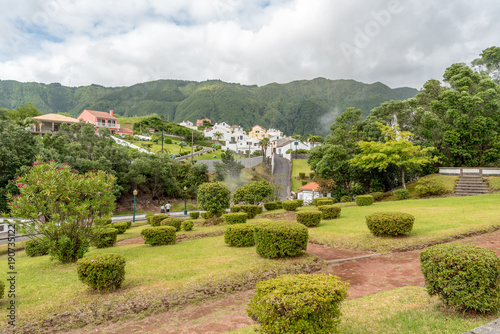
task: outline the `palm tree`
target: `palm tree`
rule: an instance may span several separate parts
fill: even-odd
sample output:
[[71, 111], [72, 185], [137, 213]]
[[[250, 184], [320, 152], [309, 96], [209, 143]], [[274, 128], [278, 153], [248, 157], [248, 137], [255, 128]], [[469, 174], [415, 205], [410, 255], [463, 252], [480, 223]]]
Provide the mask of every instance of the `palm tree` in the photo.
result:
[[264, 158], [266, 155], [266, 150], [270, 143], [270, 142], [269, 138], [264, 138], [259, 141], [259, 144], [261, 147]]
[[223, 133], [219, 132], [215, 132], [213, 135], [214, 139], [217, 141], [218, 141], [223, 137]]

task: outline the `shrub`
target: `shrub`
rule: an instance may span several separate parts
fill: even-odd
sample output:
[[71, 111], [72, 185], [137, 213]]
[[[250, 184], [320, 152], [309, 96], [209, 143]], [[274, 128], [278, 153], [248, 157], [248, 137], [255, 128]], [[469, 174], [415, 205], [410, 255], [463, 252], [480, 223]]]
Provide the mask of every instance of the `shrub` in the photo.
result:
[[123, 222], [127, 224], [127, 229], [131, 228], [132, 222], [130, 221], [125, 221]]
[[230, 200], [230, 190], [223, 184], [219, 182], [208, 182], [202, 184], [198, 186], [197, 193], [197, 200], [198, 206], [202, 209], [212, 213], [221, 212], [225, 211], [225, 209], [229, 208]]
[[300, 179], [304, 179], [305, 177], [305, 172], [299, 172], [299, 177]]
[[167, 214], [157, 214], [152, 217], [151, 218], [151, 225], [154, 226], [159, 226], [161, 225], [161, 221], [169, 217]]
[[322, 213], [318, 211], [299, 211], [301, 212], [297, 212], [296, 218], [297, 222], [302, 224], [308, 227], [315, 227], [319, 225], [321, 221], [321, 219]]
[[310, 172], [309, 175], [310, 179], [313, 179], [315, 177], [315, 173], [314, 172]]
[[175, 236], [176, 232], [176, 228], [172, 226], [160, 226], [156, 227], [146, 228], [141, 231], [141, 237], [145, 240], [145, 244], [150, 244], [151, 246], [162, 245], [166, 245], [175, 244], [176, 238]]
[[494, 312], [500, 308], [500, 259], [493, 251], [477, 246], [462, 244], [441, 244], [430, 247], [420, 254], [421, 269], [425, 279], [427, 290], [430, 295], [438, 295], [445, 304], [457, 310], [470, 310], [481, 313]]
[[117, 222], [110, 225], [114, 228], [117, 229], [119, 235], [120, 234], [124, 234], [126, 232], [127, 228], [127, 222]]
[[409, 191], [406, 189], [397, 189], [392, 192], [392, 194], [395, 198], [397, 200], [403, 200], [408, 198], [409, 196]]
[[255, 246], [254, 233], [254, 229], [253, 224], [235, 224], [229, 226], [225, 228], [224, 233], [224, 239], [225, 243], [231, 246], [240, 247]]
[[420, 197], [432, 196], [441, 195], [446, 193], [446, 189], [443, 183], [438, 181], [434, 179], [426, 178], [422, 179], [420, 179], [417, 183], [415, 187], [415, 190]]
[[240, 206], [232, 206], [231, 208], [230, 206], [230, 211], [233, 213], [237, 213], [242, 211], [242, 207]]
[[273, 202], [264, 203], [264, 205], [265, 209], [269, 211], [276, 210], [280, 207], [279, 206], [277, 202], [273, 201]]
[[366, 221], [368, 228], [370, 232], [377, 236], [395, 236], [402, 235], [408, 233], [412, 230], [415, 219], [413, 215], [407, 213], [397, 212], [380, 212], [366, 216]]
[[320, 200], [316, 201], [316, 206], [318, 207], [326, 205], [330, 205], [334, 204], [334, 201], [331, 199], [322, 199], [324, 200]]
[[369, 194], [373, 197], [374, 201], [381, 201], [384, 197], [384, 193], [382, 192], [372, 192], [374, 193]]
[[248, 219], [253, 219], [257, 214], [262, 213], [262, 207], [259, 205], [242, 205], [241, 208], [241, 210], [247, 213]]
[[345, 202], [351, 202], [351, 197], [346, 195], [344, 196], [342, 196], [340, 200], [340, 202], [344, 203]]
[[276, 201], [277, 207], [278, 209], [282, 209], [283, 208], [282, 201]]
[[26, 240], [25, 245], [25, 251], [27, 256], [32, 257], [46, 255], [49, 253], [49, 249], [48, 240], [45, 238], [35, 238], [37, 237], [30, 239]]
[[347, 296], [347, 283], [340, 281], [338, 277], [331, 275], [323, 274], [313, 275], [302, 274], [298, 275], [286, 275], [270, 280], [258, 282], [256, 286], [255, 295], [250, 301], [247, 312], [250, 317], [261, 325], [262, 333], [285, 333], [289, 334], [302, 333], [316, 333], [320, 334], [337, 333], [337, 327], [340, 322], [341, 309], [341, 303]]
[[233, 195], [233, 200], [235, 204], [241, 203], [250, 204], [256, 204], [261, 202], [270, 197], [273, 193], [271, 185], [268, 181], [262, 180], [264, 181], [253, 181], [236, 189]]
[[92, 242], [92, 245], [98, 248], [102, 248], [111, 247], [115, 245], [116, 244], [118, 231], [116, 228], [101, 228], [103, 229], [99, 229], [95, 230]]
[[210, 212], [206, 211], [208, 212], [203, 212], [201, 213], [201, 217], [205, 219], [211, 219], [214, 215], [214, 213]]
[[322, 219], [327, 220], [334, 219], [339, 217], [341, 212], [341, 207], [340, 207], [333, 205], [324, 205], [322, 206], [318, 206], [318, 210], [321, 211], [322, 215]]
[[282, 202], [282, 204], [283, 208], [287, 211], [295, 211], [299, 206], [301, 204], [293, 200], [286, 200]]
[[299, 203], [299, 207], [302, 207], [304, 202], [304, 200], [302, 199], [296, 199], [293, 201], [297, 201], [295, 202]]
[[189, 214], [190, 218], [194, 219], [198, 219], [200, 215], [200, 212], [196, 211], [192, 212], [189, 212]]
[[5, 290], [5, 284], [2, 279], [1, 281], [0, 279], [0, 299], [3, 299], [4, 294]]
[[227, 213], [229, 214], [224, 214], [223, 216], [227, 224], [231, 224], [229, 225], [236, 224], [241, 224], [246, 223], [247, 217], [247, 213]]
[[373, 196], [369, 195], [357, 195], [355, 199], [357, 205], [360, 206], [368, 206], [373, 204], [374, 200]]
[[112, 219], [108, 217], [99, 217], [94, 219], [94, 225], [108, 225], [112, 223]]
[[279, 258], [295, 256], [301, 254], [303, 250], [306, 250], [308, 238], [308, 230], [306, 226], [295, 222], [279, 221], [273, 221], [269, 222], [265, 222], [254, 225], [256, 249], [256, 253], [265, 258]]
[[77, 263], [77, 271], [79, 279], [84, 283], [88, 285], [95, 290], [102, 292], [114, 291], [120, 287], [125, 277], [125, 267], [126, 261], [122, 255], [114, 254], [98, 254], [80, 259]]
[[170, 217], [161, 221], [161, 226], [172, 226], [176, 228], [176, 231], [180, 231], [181, 229], [182, 220], [180, 218], [174, 217]]
[[181, 229], [183, 229], [185, 231], [191, 231], [193, 229], [194, 225], [193, 221], [189, 220], [184, 220], [186, 221], [182, 221], [181, 225]]
[[306, 185], [308, 182], [309, 181], [303, 180], [301, 182], [302, 186]]
[[332, 197], [317, 197], [313, 199], [312, 204], [313, 205], [317, 206], [317, 202], [321, 200], [328, 200], [333, 202], [330, 204], [334, 204], [336, 201], [336, 199]]
[[154, 214], [146, 214], [145, 217], [148, 223], [151, 224], [152, 224], [152, 216], [153, 218]]

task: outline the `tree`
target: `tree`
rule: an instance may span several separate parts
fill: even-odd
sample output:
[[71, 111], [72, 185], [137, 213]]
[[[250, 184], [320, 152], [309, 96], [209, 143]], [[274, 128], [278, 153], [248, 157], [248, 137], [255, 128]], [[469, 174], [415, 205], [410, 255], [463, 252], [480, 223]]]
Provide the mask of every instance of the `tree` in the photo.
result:
[[223, 137], [223, 133], [222, 133], [218, 131], [213, 134], [215, 140], [218, 141]]
[[270, 141], [268, 137], [264, 138], [259, 141], [259, 145], [260, 145], [262, 151], [262, 155], [265, 157], [266, 156], [266, 152], [267, 148], [270, 144]]
[[205, 127], [209, 127], [213, 125], [208, 121], [206, 120], [203, 120], [203, 126]]
[[476, 59], [472, 61], [472, 65], [477, 68], [481, 70], [485, 69], [486, 71], [492, 78], [497, 84], [500, 84], [500, 47], [492, 46], [482, 51], [480, 55], [481, 57]]
[[273, 190], [269, 182], [264, 180], [262, 181], [254, 181], [240, 187], [234, 192], [233, 197], [233, 203], [237, 204], [242, 202], [248, 204], [257, 204], [262, 202], [273, 194]]
[[13, 110], [11, 110], [7, 111], [7, 116], [15, 123], [19, 125], [26, 125], [26, 123], [32, 124], [31, 123], [31, 122], [25, 119], [30, 118], [37, 116], [42, 115], [33, 104], [29, 103], [29, 104], [22, 105]]
[[217, 162], [215, 164], [215, 170], [216, 174], [215, 179], [217, 181], [224, 181], [228, 176], [233, 179], [239, 178], [240, 172], [244, 167], [242, 163], [238, 161], [236, 161], [233, 155], [229, 149], [222, 152], [221, 157], [221, 163]]
[[230, 190], [223, 184], [219, 182], [213, 182], [209, 183], [205, 183], [201, 184], [198, 188], [197, 203], [200, 208], [209, 212], [216, 214], [224, 212], [229, 207], [230, 203]]
[[380, 171], [384, 171], [391, 165], [397, 166], [401, 172], [403, 186], [406, 190], [405, 177], [405, 171], [410, 168], [418, 168], [422, 166], [433, 162], [437, 162], [437, 157], [432, 157], [428, 154], [435, 148], [431, 147], [427, 148], [422, 148], [413, 144], [410, 140], [412, 133], [404, 131], [399, 131], [398, 125], [394, 128], [378, 123], [379, 126], [385, 138], [385, 142], [363, 141], [358, 142], [361, 152], [352, 158], [350, 162], [352, 165], [366, 170], [377, 169]]
[[16, 231], [27, 234], [42, 234], [49, 240], [49, 251], [52, 256], [62, 262], [73, 262], [82, 257], [87, 250], [89, 241], [92, 236], [94, 220], [99, 217], [112, 215], [115, 199], [112, 189], [116, 180], [114, 176], [102, 171], [79, 174], [68, 165], [57, 165], [54, 161], [48, 162], [43, 162], [37, 159], [29, 171], [16, 179], [16, 185], [21, 195], [9, 196], [9, 207], [13, 216], [26, 219], [16, 222]]

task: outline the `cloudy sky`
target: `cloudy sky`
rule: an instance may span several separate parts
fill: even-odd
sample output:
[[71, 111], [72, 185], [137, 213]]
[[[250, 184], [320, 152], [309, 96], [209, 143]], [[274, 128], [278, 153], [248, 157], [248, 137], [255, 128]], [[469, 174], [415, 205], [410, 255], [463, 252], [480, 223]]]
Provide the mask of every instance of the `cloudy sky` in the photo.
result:
[[0, 0], [0, 80], [32, 81], [45, 83], [58, 82], [72, 87], [95, 83], [106, 86], [121, 86], [160, 79], [177, 79], [201, 81], [215, 79], [231, 82], [262, 85], [273, 82], [281, 83], [318, 77], [333, 79], [353, 79], [367, 83], [382, 82], [393, 88], [407, 86], [420, 89], [427, 79], [441, 79], [445, 68], [456, 62], [468, 62], [478, 57], [482, 50], [491, 46], [500, 46], [500, 2], [493, 0], [254, 0], [40, 0], [13, 1]]

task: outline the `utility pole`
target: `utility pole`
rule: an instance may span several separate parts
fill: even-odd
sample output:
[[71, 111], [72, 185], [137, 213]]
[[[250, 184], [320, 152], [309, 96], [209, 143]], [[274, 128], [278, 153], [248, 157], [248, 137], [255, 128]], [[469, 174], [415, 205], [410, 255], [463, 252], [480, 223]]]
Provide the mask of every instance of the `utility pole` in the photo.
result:
[[194, 148], [194, 131], [192, 131], [192, 146], [191, 144], [192, 148], [191, 158], [191, 162], [192, 166], [194, 164], [193, 160]]

